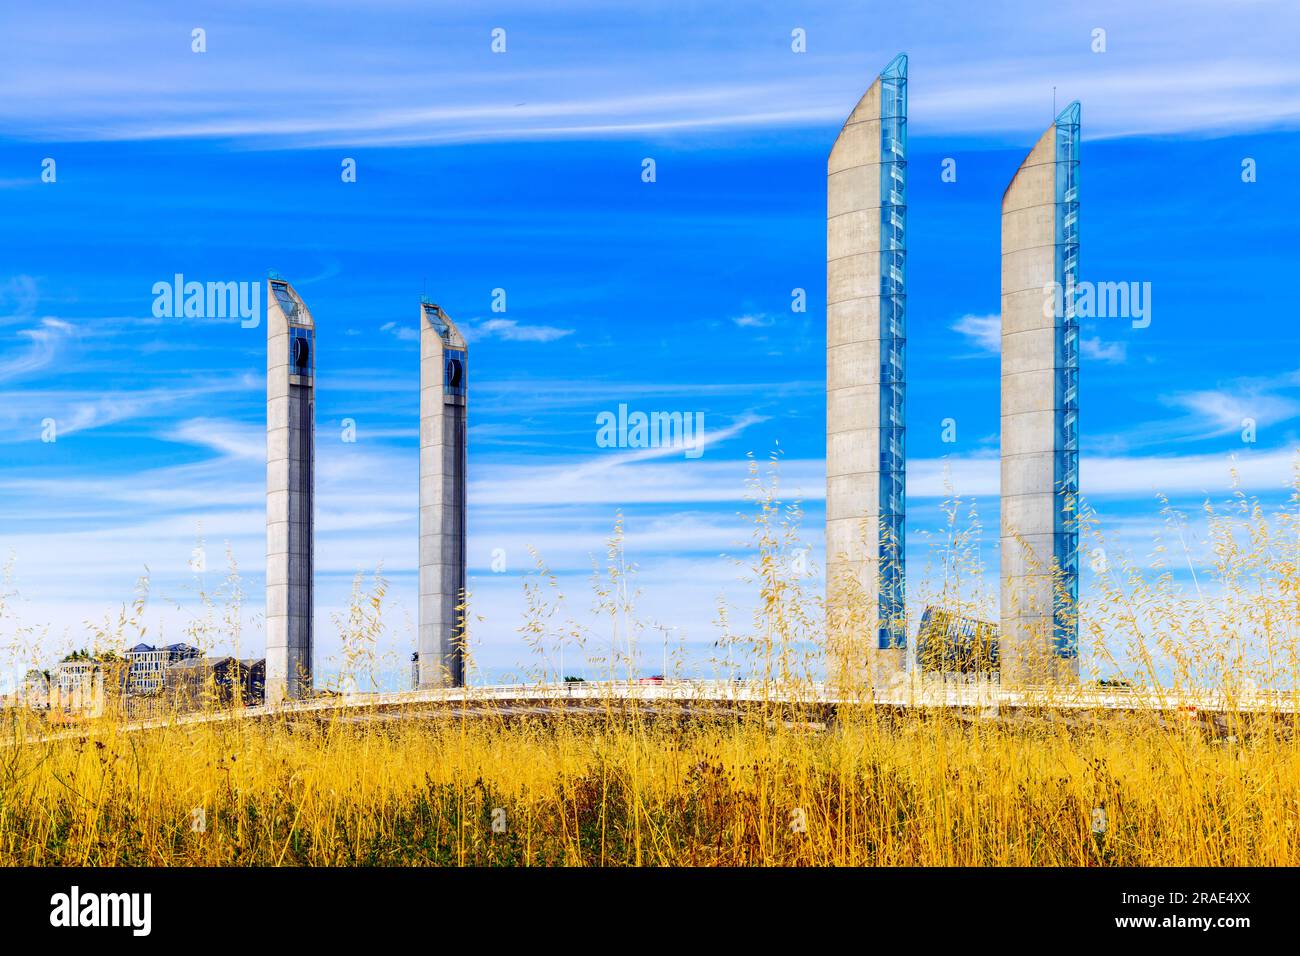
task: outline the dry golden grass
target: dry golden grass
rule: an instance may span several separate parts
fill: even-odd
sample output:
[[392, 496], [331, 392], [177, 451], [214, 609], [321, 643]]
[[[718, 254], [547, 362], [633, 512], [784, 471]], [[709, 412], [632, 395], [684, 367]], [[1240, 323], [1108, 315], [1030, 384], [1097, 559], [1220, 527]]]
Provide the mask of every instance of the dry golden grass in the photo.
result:
[[[1225, 744], [1195, 724], [1169, 729], [1149, 717], [1114, 717], [1072, 724], [1043, 715], [1015, 720], [885, 719], [856, 712], [822, 731], [776, 731], [757, 717], [682, 722], [564, 717], [547, 721], [481, 716], [463, 720], [369, 722], [246, 720], [125, 733], [99, 723], [78, 738], [8, 749], [0, 760], [0, 861], [6, 864], [141, 865], [575, 864], [588, 865], [1288, 865], [1300, 860], [1300, 754], [1291, 727], [1260, 721]], [[504, 810], [504, 833], [493, 833], [493, 810]], [[1105, 812], [1105, 833], [1094, 833], [1097, 809]], [[195, 830], [195, 810], [203, 811], [203, 833]]]
[[[1135, 696], [1211, 687], [1228, 695], [1215, 720], [1181, 719], [1176, 711], [1105, 712], [1041, 706], [1016, 711], [898, 710], [846, 703], [833, 713], [810, 701], [829, 648], [819, 632], [822, 611], [790, 561], [799, 550], [798, 507], [781, 504], [775, 483], [756, 469], [752, 576], [759, 598], [752, 625], [736, 628], [734, 608], [720, 607], [719, 674], [742, 670], [765, 689], [753, 706], [669, 711], [609, 693], [584, 715], [545, 700], [524, 716], [481, 703], [469, 714], [348, 710], [225, 719], [130, 730], [109, 714], [51, 736], [45, 715], [17, 710], [7, 716], [0, 751], [0, 864], [69, 865], [1293, 865], [1300, 861], [1300, 745], [1296, 733], [1296, 639], [1300, 629], [1298, 496], [1276, 515], [1241, 497], [1231, 512], [1210, 515], [1211, 549], [1201, 565], [1195, 597], [1176, 588], [1158, 548], [1149, 573], [1114, 551], [1093, 605], [1080, 610], [1087, 653], [1097, 671], [1132, 682]], [[521, 632], [542, 662], [596, 645], [612, 649], [607, 670], [624, 681], [633, 673], [632, 649], [641, 633], [619, 526], [593, 584], [610, 631], [592, 635], [569, 619], [556, 579], [539, 563]], [[980, 576], [963, 568], [964, 535], [949, 528], [942, 541], [944, 574], [934, 598], [970, 614], [981, 607]], [[383, 582], [378, 580], [341, 622], [348, 662], [371, 661], [382, 614]], [[1262, 711], [1245, 712], [1246, 687], [1276, 692]], [[206, 628], [239, 618], [208, 613]], [[367, 688], [351, 674], [344, 686]]]

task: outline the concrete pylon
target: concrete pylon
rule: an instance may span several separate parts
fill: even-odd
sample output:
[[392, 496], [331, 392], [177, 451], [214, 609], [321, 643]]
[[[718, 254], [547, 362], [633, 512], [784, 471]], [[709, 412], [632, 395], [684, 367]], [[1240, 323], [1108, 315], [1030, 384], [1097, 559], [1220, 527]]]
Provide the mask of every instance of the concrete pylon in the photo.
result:
[[1003, 683], [1043, 683], [1078, 677], [1077, 623], [1078, 567], [1078, 324], [1075, 307], [1079, 250], [1079, 103], [1068, 106], [1035, 144], [1007, 188], [1002, 201], [1001, 328], [1001, 605], [1000, 655]]
[[267, 429], [266, 696], [268, 704], [306, 696], [312, 691], [314, 527], [314, 322], [307, 307], [289, 283], [276, 277], [268, 281], [267, 308]]
[[900, 53], [873, 82], [846, 121], [830, 153], [827, 168], [827, 488], [826, 508], [827, 630], [831, 677], [854, 683], [886, 681], [903, 670], [906, 662], [906, 620], [904, 598], [905, 494], [904, 413], [906, 314], [905, 273], [906, 243], [906, 107], [907, 57]]
[[467, 348], [464, 338], [439, 306], [426, 300], [421, 303], [420, 416], [420, 538], [418, 656], [418, 685], [420, 689], [464, 685], [464, 662], [461, 606], [466, 585]]

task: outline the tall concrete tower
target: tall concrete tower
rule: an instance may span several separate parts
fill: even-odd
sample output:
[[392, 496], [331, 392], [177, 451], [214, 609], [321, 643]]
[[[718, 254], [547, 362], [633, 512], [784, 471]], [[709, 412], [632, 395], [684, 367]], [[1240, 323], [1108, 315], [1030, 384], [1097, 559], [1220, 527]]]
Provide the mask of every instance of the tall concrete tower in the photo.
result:
[[268, 703], [309, 695], [312, 688], [312, 647], [314, 510], [314, 325], [310, 312], [289, 283], [275, 276], [268, 281], [267, 310], [267, 437], [266, 692]]
[[1003, 680], [1034, 683], [1078, 676], [1076, 600], [1078, 592], [1078, 324], [1076, 310], [1079, 250], [1079, 104], [1075, 102], [1063, 110], [1029, 153], [1004, 194], [1002, 205], [1001, 331], [1001, 655]]
[[464, 685], [464, 661], [460, 630], [461, 616], [459, 608], [466, 585], [466, 577], [467, 353], [465, 340], [441, 308], [427, 299], [421, 303], [420, 478], [420, 537], [418, 671], [418, 688]]
[[906, 318], [906, 145], [907, 57], [900, 53], [866, 91], [844, 125], [830, 153], [827, 170], [827, 497], [826, 502], [827, 628], [832, 650], [831, 670], [853, 679], [885, 680], [905, 667], [904, 538], [905, 495], [904, 410]]

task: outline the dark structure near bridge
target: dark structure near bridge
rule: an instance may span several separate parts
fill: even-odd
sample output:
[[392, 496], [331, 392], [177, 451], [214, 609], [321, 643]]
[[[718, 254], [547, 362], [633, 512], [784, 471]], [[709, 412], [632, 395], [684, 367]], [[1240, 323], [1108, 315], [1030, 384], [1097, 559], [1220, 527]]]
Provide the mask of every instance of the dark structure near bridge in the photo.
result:
[[959, 615], [931, 605], [924, 611], [917, 638], [917, 666], [923, 674], [967, 675], [994, 676], [1000, 671], [998, 626], [993, 623]]

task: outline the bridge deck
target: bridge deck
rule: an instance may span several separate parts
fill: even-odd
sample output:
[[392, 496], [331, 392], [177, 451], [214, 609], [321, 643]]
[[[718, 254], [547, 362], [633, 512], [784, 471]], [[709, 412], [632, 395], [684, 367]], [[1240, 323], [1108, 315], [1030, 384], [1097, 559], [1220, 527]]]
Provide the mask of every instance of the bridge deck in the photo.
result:
[[[904, 681], [860, 695], [840, 693], [826, 684], [812, 683], [783, 688], [763, 681], [683, 680], [652, 684], [624, 681], [517, 684], [384, 693], [321, 694], [315, 698], [258, 706], [123, 721], [122, 729], [137, 730], [215, 721], [344, 713], [345, 719], [446, 718], [487, 711], [505, 716], [554, 712], [601, 714], [609, 706], [641, 701], [650, 710], [679, 714], [697, 709], [703, 713], [762, 703], [783, 703], [813, 706], [832, 714], [844, 706], [871, 706], [897, 711], [953, 710], [983, 718], [1010, 717], [1032, 711], [1050, 713], [1145, 712], [1221, 722], [1228, 713], [1280, 716], [1300, 714], [1300, 694], [1245, 692], [1233, 697], [1221, 691], [1177, 692], [1143, 689], [1050, 686], [1010, 690], [990, 682], [958, 682], [927, 679]], [[41, 740], [84, 734], [84, 723], [41, 735]]]

